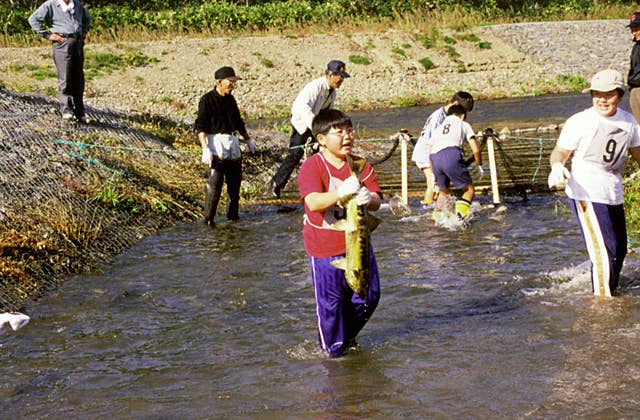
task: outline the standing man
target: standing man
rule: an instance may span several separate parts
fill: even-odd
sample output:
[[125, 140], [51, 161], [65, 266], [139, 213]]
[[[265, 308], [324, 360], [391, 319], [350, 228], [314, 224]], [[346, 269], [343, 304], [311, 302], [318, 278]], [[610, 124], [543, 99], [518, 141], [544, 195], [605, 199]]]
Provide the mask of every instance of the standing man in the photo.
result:
[[214, 220], [224, 181], [227, 186], [228, 201], [227, 210], [227, 220], [234, 221], [239, 219], [239, 208], [240, 188], [242, 176], [242, 163], [238, 137], [236, 133], [240, 133], [252, 154], [255, 150], [255, 144], [248, 134], [235, 99], [232, 94], [237, 81], [242, 79], [237, 77], [233, 68], [225, 66], [218, 69], [214, 75], [216, 82], [215, 88], [200, 98], [197, 118], [195, 122], [195, 130], [202, 149], [202, 162], [207, 164], [210, 168], [210, 172], [206, 186], [206, 195], [204, 209], [204, 223], [210, 226], [215, 226]]
[[631, 54], [630, 61], [630, 68], [628, 74], [628, 83], [630, 91], [630, 106], [633, 114], [636, 120], [640, 122], [640, 12], [636, 12], [631, 16], [629, 24], [627, 26], [630, 30], [634, 43]]
[[[592, 107], [571, 116], [566, 122], [550, 157], [551, 171], [548, 182], [550, 188], [561, 188], [566, 184], [565, 192], [570, 199], [570, 205], [581, 229], [591, 262], [592, 292], [600, 296], [611, 296], [617, 288], [620, 274], [627, 251], [627, 239], [623, 199], [622, 175], [628, 153], [640, 164], [640, 134], [636, 120], [632, 115], [618, 107], [625, 90], [624, 78], [620, 72], [609, 69], [598, 72], [592, 79], [590, 87], [583, 92], [591, 92]], [[564, 166], [571, 156], [571, 173]]]
[[85, 80], [83, 67], [84, 61], [84, 40], [90, 26], [90, 16], [82, 4], [77, 0], [46, 0], [29, 18], [29, 23], [32, 29], [39, 35], [52, 43], [52, 53], [57, 72], [60, 109], [63, 119], [70, 120], [75, 117], [79, 122], [87, 123], [83, 99]]
[[273, 197], [279, 198], [281, 192], [285, 187], [292, 173], [304, 154], [303, 146], [312, 138], [312, 121], [321, 110], [333, 108], [336, 96], [336, 91], [341, 85], [344, 79], [351, 76], [345, 72], [345, 63], [338, 60], [333, 60], [328, 63], [325, 76], [315, 79], [307, 84], [297, 96], [292, 106], [291, 115], [292, 133], [290, 139], [290, 148], [289, 152], [271, 181], [270, 190]]

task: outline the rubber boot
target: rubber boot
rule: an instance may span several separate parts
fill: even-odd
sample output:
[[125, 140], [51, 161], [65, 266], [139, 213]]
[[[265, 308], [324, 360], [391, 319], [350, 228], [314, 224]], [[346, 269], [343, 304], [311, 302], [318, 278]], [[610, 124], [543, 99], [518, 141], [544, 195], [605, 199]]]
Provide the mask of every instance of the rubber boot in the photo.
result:
[[466, 200], [461, 198], [456, 201], [455, 206], [455, 212], [458, 217], [460, 220], [464, 220], [467, 218], [469, 211], [470, 206], [470, 202], [466, 201]]

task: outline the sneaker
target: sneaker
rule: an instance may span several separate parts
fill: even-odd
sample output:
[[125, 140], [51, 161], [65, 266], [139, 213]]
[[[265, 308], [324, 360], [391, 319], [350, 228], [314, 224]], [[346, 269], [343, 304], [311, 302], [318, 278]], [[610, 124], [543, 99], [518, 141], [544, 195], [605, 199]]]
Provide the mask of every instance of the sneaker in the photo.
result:
[[88, 120], [89, 121], [86, 115], [82, 115], [77, 118], [79, 122], [83, 123], [84, 124], [88, 124]]
[[66, 112], [62, 114], [62, 118], [67, 121], [71, 120], [75, 117], [74, 116], [72, 113]]

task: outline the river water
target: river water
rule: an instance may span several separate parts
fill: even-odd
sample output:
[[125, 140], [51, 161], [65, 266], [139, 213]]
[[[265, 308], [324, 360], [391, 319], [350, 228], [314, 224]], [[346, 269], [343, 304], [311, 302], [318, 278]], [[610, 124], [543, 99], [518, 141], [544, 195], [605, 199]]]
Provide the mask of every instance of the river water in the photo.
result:
[[640, 357], [634, 350], [640, 338], [640, 265], [634, 252], [628, 257], [623, 271], [621, 295], [613, 299], [598, 299], [591, 295], [586, 250], [563, 195], [531, 195], [526, 203], [515, 197], [496, 207], [481, 196], [470, 228], [454, 232], [434, 226], [428, 213], [420, 214], [414, 201], [412, 216], [395, 216], [386, 206], [377, 213], [384, 220], [372, 238], [380, 270], [382, 297], [379, 306], [359, 336], [359, 349], [338, 360], [327, 360], [317, 349], [314, 298], [301, 236], [301, 207], [284, 213], [271, 206], [242, 208], [240, 221], [210, 229], [196, 223], [181, 225], [147, 238], [95, 273], [71, 277], [55, 292], [26, 308], [32, 323], [15, 333], [0, 338], [0, 412], [4, 417], [39, 418], [470, 418], [572, 417], [615, 418], [636, 416], [640, 407]]

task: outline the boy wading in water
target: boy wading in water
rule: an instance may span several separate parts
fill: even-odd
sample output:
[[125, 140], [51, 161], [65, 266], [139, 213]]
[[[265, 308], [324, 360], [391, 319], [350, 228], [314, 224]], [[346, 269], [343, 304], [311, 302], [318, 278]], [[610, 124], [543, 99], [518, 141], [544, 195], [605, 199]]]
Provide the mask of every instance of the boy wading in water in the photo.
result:
[[438, 212], [444, 212], [450, 193], [450, 184], [462, 191], [462, 197], [455, 202], [455, 212], [459, 219], [463, 221], [467, 219], [470, 206], [475, 194], [473, 183], [465, 162], [462, 147], [465, 141], [469, 142], [472, 151], [481, 176], [485, 173], [482, 167], [481, 153], [472, 128], [465, 120], [466, 116], [466, 109], [458, 104], [448, 108], [447, 116], [435, 132], [431, 140], [431, 151], [430, 158], [435, 180], [440, 190], [434, 213], [434, 220], [439, 217]]
[[[623, 198], [622, 175], [628, 153], [640, 165], [640, 136], [638, 124], [632, 114], [617, 108], [626, 90], [621, 72], [609, 69], [598, 72], [592, 79], [590, 87], [583, 92], [590, 92], [592, 107], [573, 115], [566, 121], [550, 158], [552, 169], [548, 179], [549, 188], [561, 188], [566, 185], [565, 192], [570, 199], [570, 205], [580, 227], [591, 263], [592, 289], [595, 295], [611, 296], [618, 286], [620, 274], [627, 251], [627, 239]], [[571, 172], [563, 166], [571, 158]]]
[[337, 221], [346, 217], [345, 210], [340, 204], [341, 200], [355, 199], [359, 206], [365, 206], [372, 211], [379, 209], [381, 202], [381, 191], [370, 163], [365, 163], [359, 177], [353, 176], [346, 159], [349, 155], [354, 162], [362, 161], [361, 157], [350, 155], [354, 139], [351, 119], [341, 111], [330, 109], [320, 112], [313, 120], [313, 133], [321, 147], [321, 151], [306, 160], [301, 167], [298, 176], [299, 190], [305, 209], [303, 233], [305, 249], [308, 255], [315, 296], [318, 327], [318, 338], [320, 346], [331, 357], [342, 357], [350, 345], [355, 344], [355, 338], [375, 310], [380, 298], [380, 290], [378, 270], [374, 254], [370, 249], [369, 286], [368, 295], [361, 299], [347, 284], [344, 270], [334, 267], [331, 262], [345, 256], [346, 250], [345, 232], [334, 227]]

